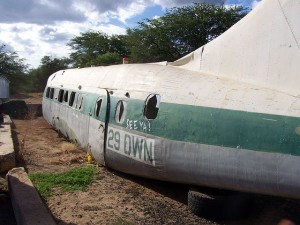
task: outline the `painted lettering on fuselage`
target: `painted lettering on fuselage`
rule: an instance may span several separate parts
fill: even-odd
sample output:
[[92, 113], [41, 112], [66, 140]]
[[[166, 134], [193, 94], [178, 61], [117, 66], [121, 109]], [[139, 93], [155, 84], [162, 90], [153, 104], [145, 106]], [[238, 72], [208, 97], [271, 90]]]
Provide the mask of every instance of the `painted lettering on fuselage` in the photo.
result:
[[151, 126], [149, 121], [145, 121], [133, 120], [127, 119], [126, 122], [126, 127], [127, 129], [143, 131], [144, 132], [151, 131]]
[[109, 127], [108, 132], [106, 145], [107, 149], [108, 149], [138, 161], [155, 166], [154, 153], [155, 140], [144, 137], [121, 130], [115, 128]]

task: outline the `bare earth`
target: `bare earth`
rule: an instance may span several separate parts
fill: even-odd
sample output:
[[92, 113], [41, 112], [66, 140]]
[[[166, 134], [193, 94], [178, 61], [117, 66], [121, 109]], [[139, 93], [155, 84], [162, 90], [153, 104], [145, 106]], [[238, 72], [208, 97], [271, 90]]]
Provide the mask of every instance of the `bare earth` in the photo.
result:
[[[115, 221], [121, 218], [133, 224], [230, 224], [236, 225], [245, 224], [277, 224], [282, 218], [289, 218], [300, 224], [300, 205], [298, 201], [264, 196], [254, 196], [255, 200], [255, 205], [248, 217], [238, 221], [221, 221], [204, 219], [194, 215], [188, 211], [187, 204], [187, 198], [188, 186], [140, 178], [128, 175], [103, 167], [99, 167], [99, 174], [93, 184], [84, 191], [77, 191], [73, 193], [62, 193], [58, 192], [52, 197], [45, 200], [47, 205], [52, 213], [58, 224], [62, 225], [69, 224], [83, 224], [89, 225], [96, 224], [114, 224]], [[31, 109], [30, 118], [26, 120], [13, 119], [14, 126], [13, 133], [18, 154], [18, 164], [25, 167], [29, 173], [60, 172], [76, 167], [82, 167], [86, 166], [86, 153], [75, 147], [70, 146], [63, 138], [61, 138], [41, 116], [36, 116], [34, 112], [37, 106], [41, 104], [41, 94], [28, 94], [30, 95], [18, 96], [18, 99], [24, 99]]]

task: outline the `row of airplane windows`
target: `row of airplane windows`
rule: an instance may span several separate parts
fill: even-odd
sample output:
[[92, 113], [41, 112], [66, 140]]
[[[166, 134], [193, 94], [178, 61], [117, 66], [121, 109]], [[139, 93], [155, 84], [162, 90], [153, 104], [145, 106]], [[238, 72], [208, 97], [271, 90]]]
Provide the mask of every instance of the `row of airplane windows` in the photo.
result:
[[[74, 105], [75, 95], [76, 97], [76, 92], [72, 91], [71, 90], [70, 97], [69, 99], [69, 91], [61, 89], [59, 89], [59, 91], [57, 99], [60, 103], [66, 102], [67, 103], [68, 101], [68, 105], [72, 107]], [[55, 92], [55, 88], [48, 87], [46, 91], [46, 98], [48, 98], [53, 99], [54, 97]], [[81, 96], [81, 99], [78, 98], [80, 104], [78, 104], [81, 109], [82, 100], [83, 100]], [[76, 106], [77, 108], [77, 103]]]
[[[82, 108], [83, 98], [83, 94], [79, 93], [77, 93], [77, 100], [75, 105], [74, 105], [76, 94], [76, 92], [72, 91], [70, 91], [70, 97], [69, 95], [69, 91], [67, 90], [59, 89], [59, 92], [57, 97], [57, 101], [61, 103], [66, 103], [71, 107], [72, 107], [76, 108], [80, 110]], [[150, 94], [147, 98], [145, 102], [145, 105], [143, 111], [144, 116], [148, 119], [155, 119], [157, 116], [159, 110], [160, 100], [161, 98], [159, 94]], [[118, 123], [122, 123], [125, 114], [124, 114], [127, 104], [124, 100], [120, 100], [117, 104], [116, 108], [115, 117], [115, 118]], [[97, 118], [100, 114], [101, 107], [102, 103], [102, 98], [98, 98], [96, 102], [95, 109], [95, 115]], [[55, 92], [55, 88], [48, 87], [46, 91], [46, 98], [53, 99], [54, 97]]]

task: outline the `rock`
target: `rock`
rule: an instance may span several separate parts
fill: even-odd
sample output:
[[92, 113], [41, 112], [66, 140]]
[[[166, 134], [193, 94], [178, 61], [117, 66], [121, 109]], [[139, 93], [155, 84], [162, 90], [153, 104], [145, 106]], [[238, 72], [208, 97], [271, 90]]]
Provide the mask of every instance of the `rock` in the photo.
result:
[[11, 118], [21, 119], [25, 119], [28, 113], [28, 108], [25, 102], [26, 101], [20, 100], [12, 100], [3, 104], [1, 110], [6, 114], [11, 116]]
[[23, 168], [14, 168], [7, 173], [7, 178], [9, 186], [10, 194], [13, 207], [16, 218], [18, 224], [27, 225], [35, 224], [36, 225], [56, 225], [56, 224], [51, 214], [48, 209], [44, 204], [33, 185], [27, 174]]

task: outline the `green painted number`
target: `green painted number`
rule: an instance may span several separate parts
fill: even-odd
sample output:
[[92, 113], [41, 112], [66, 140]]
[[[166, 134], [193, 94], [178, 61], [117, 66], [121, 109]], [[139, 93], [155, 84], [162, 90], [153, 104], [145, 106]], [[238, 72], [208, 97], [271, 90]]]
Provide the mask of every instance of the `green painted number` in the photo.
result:
[[109, 148], [113, 148], [113, 144], [110, 142], [113, 142], [114, 134], [113, 130], [109, 130], [108, 139], [108, 146]]
[[115, 150], [119, 151], [120, 147], [120, 134], [117, 130], [114, 134], [114, 131], [113, 130], [109, 130], [108, 135], [108, 147]]
[[119, 150], [120, 148], [120, 133], [117, 131], [116, 131], [114, 136], [115, 142], [114, 146], [115, 150]]

